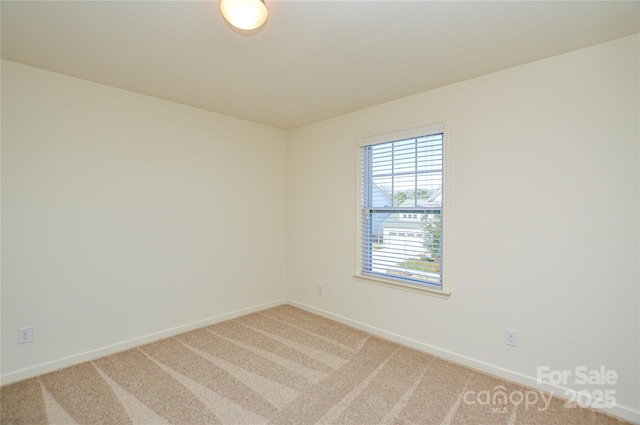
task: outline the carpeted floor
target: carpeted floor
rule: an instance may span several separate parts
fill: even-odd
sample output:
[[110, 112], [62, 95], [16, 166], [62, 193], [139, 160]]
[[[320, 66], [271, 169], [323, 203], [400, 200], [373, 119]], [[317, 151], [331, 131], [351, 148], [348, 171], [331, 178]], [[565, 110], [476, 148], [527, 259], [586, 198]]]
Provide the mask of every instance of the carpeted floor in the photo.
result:
[[309, 424], [372, 424], [567, 425], [623, 424], [627, 422], [587, 409], [565, 407], [562, 400], [379, 338], [366, 333], [290, 306], [285, 305], [204, 328], [4, 387], [0, 407], [2, 424]]

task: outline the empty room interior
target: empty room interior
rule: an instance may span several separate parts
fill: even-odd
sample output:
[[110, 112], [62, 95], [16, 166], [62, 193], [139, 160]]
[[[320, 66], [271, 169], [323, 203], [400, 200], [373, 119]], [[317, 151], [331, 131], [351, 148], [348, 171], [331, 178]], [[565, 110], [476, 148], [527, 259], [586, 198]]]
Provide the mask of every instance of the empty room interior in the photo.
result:
[[[237, 0], [207, 1], [1, 1], [1, 424], [166, 423], [281, 424], [640, 424], [640, 1], [559, 1], [541, 2]], [[244, 28], [231, 21], [236, 3], [259, 5], [256, 27]]]

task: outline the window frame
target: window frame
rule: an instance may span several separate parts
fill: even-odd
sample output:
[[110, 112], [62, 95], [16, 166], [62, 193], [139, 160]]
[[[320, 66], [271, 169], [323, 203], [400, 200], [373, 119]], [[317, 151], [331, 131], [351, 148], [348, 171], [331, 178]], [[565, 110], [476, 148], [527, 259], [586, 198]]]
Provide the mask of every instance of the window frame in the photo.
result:
[[[449, 206], [451, 195], [450, 181], [449, 177], [450, 169], [449, 141], [451, 136], [449, 117], [421, 122], [399, 127], [377, 131], [360, 135], [356, 138], [356, 163], [357, 167], [356, 180], [356, 231], [355, 270], [354, 277], [366, 282], [424, 294], [447, 297], [451, 294], [450, 251], [450, 210]], [[442, 218], [443, 222], [441, 233], [441, 287], [412, 283], [409, 279], [387, 277], [380, 275], [367, 273], [362, 271], [361, 257], [363, 245], [361, 236], [362, 224], [362, 173], [362, 147], [420, 137], [438, 133], [443, 133], [442, 147], [443, 151], [442, 190]], [[407, 210], [407, 214], [413, 212]]]

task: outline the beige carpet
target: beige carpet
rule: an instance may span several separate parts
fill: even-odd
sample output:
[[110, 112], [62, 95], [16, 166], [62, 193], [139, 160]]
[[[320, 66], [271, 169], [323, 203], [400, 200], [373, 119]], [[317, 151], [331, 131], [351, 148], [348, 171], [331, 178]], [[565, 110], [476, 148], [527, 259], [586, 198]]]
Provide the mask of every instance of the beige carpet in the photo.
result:
[[[589, 409], [564, 407], [564, 401], [405, 347], [293, 307], [285, 305], [204, 328], [4, 387], [0, 406], [2, 424], [320, 424], [374, 424], [565, 425], [620, 424], [626, 423]], [[501, 405], [502, 399], [494, 397], [501, 390], [511, 398]], [[525, 403], [520, 395], [529, 397], [530, 404]], [[532, 404], [534, 393], [541, 398]]]

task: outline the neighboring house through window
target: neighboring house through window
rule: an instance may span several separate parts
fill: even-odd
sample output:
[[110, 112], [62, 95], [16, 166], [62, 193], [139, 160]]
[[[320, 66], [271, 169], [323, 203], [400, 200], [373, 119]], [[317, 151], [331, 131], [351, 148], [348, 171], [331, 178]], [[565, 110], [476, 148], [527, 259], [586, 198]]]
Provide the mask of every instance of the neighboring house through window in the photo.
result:
[[360, 170], [360, 205], [359, 218], [360, 224], [358, 276], [417, 288], [448, 292], [448, 287], [445, 283], [444, 227], [445, 173], [445, 122], [359, 138]]

